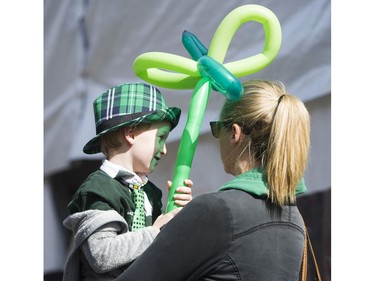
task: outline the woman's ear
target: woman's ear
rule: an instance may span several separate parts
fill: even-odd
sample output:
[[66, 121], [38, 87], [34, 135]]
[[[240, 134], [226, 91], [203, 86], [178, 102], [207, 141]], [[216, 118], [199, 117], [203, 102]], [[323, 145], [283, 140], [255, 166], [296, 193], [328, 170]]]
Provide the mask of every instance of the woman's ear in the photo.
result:
[[239, 142], [243, 139], [244, 135], [241, 128], [238, 124], [234, 123], [232, 126], [232, 139], [234, 143], [238, 143]]

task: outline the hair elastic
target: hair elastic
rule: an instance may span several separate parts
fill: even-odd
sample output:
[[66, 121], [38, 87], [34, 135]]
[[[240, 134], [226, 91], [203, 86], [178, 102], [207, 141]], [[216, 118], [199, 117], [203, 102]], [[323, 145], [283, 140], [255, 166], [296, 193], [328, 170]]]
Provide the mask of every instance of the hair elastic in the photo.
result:
[[286, 94], [282, 94], [279, 98], [278, 100], [278, 104], [279, 104], [284, 96], [286, 96]]

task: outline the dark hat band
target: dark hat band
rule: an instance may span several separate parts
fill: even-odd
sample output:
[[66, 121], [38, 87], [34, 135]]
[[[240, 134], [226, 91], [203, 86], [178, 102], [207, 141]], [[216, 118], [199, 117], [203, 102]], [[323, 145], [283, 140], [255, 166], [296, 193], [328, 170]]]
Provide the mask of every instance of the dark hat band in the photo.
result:
[[100, 124], [96, 126], [96, 133], [97, 135], [104, 131], [108, 129], [110, 129], [116, 126], [143, 116], [157, 112], [158, 111], [150, 111], [146, 112], [140, 112], [118, 116], [114, 118], [106, 120]]

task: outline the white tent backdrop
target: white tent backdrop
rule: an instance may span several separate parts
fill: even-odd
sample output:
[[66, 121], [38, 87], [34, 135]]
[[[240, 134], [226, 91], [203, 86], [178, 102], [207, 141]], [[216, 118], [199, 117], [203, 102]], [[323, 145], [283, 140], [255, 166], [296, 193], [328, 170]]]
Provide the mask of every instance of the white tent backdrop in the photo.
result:
[[[100, 159], [102, 155], [87, 156], [81, 151], [84, 144], [95, 135], [94, 117], [92, 110], [92, 101], [100, 94], [112, 86], [126, 82], [141, 81], [132, 71], [132, 63], [138, 55], [153, 51], [170, 53], [190, 57], [180, 41], [183, 30], [192, 31], [208, 48], [215, 30], [224, 17], [235, 8], [247, 4], [260, 4], [272, 10], [280, 21], [283, 34], [282, 46], [275, 60], [265, 69], [241, 80], [253, 78], [268, 78], [282, 81], [290, 93], [299, 97], [307, 103], [312, 119], [312, 150], [310, 164], [305, 177], [310, 192], [330, 188], [331, 175], [330, 170], [331, 141], [330, 136], [331, 48], [331, 4], [329, 0], [270, 0], [266, 1], [212, 0], [164, 0], [160, 1], [146, 0], [113, 0], [109, 1], [91, 0], [66, 0], [62, 1], [44, 0], [44, 129], [44, 171], [46, 179], [46, 189], [50, 189], [47, 179], [50, 175], [69, 168], [71, 161], [79, 159]], [[224, 99], [218, 92], [212, 92], [204, 118], [190, 177], [194, 182], [194, 195], [215, 190], [231, 177], [223, 172], [216, 141], [209, 135], [209, 121], [216, 119]], [[167, 179], [172, 179], [175, 156], [186, 118], [192, 90], [171, 90], [160, 88], [169, 106], [178, 106], [183, 110], [179, 126], [171, 133], [167, 143], [169, 153], [160, 163], [151, 179], [163, 189]], [[233, 39], [226, 56], [225, 62], [239, 60], [260, 52], [263, 46], [263, 30], [261, 24], [248, 23], [241, 27]], [[57, 248], [58, 236], [51, 228], [56, 221], [53, 214], [53, 206], [47, 202], [45, 206], [45, 236], [49, 237], [45, 243], [45, 248], [51, 249], [45, 261], [45, 270], [62, 268], [61, 259], [55, 255], [65, 255]]]

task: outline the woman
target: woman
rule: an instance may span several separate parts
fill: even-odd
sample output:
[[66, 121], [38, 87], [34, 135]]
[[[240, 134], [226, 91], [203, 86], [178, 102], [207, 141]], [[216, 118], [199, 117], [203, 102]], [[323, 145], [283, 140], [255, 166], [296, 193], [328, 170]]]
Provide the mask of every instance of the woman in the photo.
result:
[[307, 164], [310, 142], [310, 118], [304, 104], [297, 98], [288, 94], [281, 83], [261, 80], [252, 80], [244, 84], [244, 93], [239, 101], [226, 101], [220, 115], [220, 121], [210, 123], [214, 137], [219, 138], [221, 158], [226, 172], [236, 177], [222, 186], [218, 192], [198, 196], [187, 205], [170, 223], [166, 225], [151, 245], [117, 280], [167, 281], [190, 280], [253, 280], [260, 281], [283, 280], [299, 280], [304, 241], [304, 223], [296, 205], [296, 196], [306, 190], [303, 180], [303, 175]]

